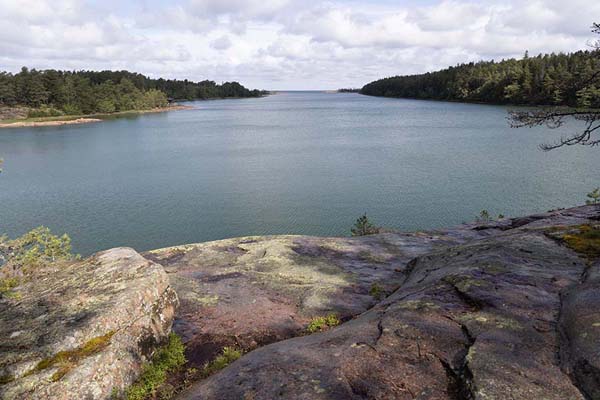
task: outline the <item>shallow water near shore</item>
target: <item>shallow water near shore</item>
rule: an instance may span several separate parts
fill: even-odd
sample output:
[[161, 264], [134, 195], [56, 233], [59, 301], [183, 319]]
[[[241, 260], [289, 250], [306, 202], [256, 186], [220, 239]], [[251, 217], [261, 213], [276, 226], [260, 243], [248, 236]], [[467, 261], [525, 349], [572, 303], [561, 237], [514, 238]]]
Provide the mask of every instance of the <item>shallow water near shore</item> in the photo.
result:
[[274, 234], [347, 235], [355, 219], [365, 211], [375, 223], [403, 230], [438, 228], [471, 220], [483, 209], [512, 216], [583, 204], [587, 192], [600, 184], [600, 149], [571, 147], [545, 153], [537, 149], [538, 144], [560, 138], [561, 132], [541, 128], [516, 130], [508, 128], [506, 107], [368, 97], [355, 94], [336, 94], [316, 92], [283, 92], [264, 98], [190, 102], [196, 109], [121, 118], [93, 124], [0, 130], [0, 157], [5, 159], [4, 171], [0, 176], [0, 231], [15, 236], [41, 224], [58, 233], [67, 232], [72, 236], [75, 251], [85, 254], [116, 246], [129, 246], [142, 250], [239, 236]]

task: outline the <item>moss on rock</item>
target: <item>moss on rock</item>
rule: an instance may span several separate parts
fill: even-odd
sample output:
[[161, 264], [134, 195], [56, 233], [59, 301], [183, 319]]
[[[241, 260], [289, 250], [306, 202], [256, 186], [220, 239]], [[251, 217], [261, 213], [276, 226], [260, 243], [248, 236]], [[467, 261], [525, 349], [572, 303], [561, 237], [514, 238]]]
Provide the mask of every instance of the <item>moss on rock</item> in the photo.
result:
[[596, 258], [600, 257], [600, 226], [596, 225], [582, 225], [578, 227], [576, 232], [566, 234], [562, 237], [568, 247], [579, 253], [583, 254], [591, 258]]
[[50, 368], [58, 367], [57, 371], [52, 375], [51, 380], [54, 381], [58, 381], [72, 369], [76, 366], [79, 361], [96, 353], [102, 350], [110, 344], [110, 341], [115, 332], [111, 331], [106, 334], [101, 336], [95, 337], [91, 339], [83, 345], [75, 349], [71, 350], [62, 351], [50, 357], [46, 358], [41, 361], [31, 370], [24, 375], [26, 376]]

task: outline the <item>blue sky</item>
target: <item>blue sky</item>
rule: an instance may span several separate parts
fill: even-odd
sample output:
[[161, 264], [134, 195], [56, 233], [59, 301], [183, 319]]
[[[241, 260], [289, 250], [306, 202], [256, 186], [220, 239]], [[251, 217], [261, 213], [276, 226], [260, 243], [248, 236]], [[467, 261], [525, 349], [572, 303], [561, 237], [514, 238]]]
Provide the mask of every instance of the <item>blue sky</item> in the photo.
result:
[[340, 87], [358, 87], [380, 77], [429, 71], [463, 62], [521, 56], [526, 49], [531, 53], [573, 51], [584, 48], [593, 38], [589, 31], [593, 16], [600, 18], [600, 2], [589, 0], [535, 0], [531, 1], [497, 0], [394, 1], [390, 0], [179, 0], [171, 1], [149, 0], [120, 1], [114, 0], [0, 0], [0, 70], [18, 71], [22, 65], [38, 68], [75, 69], [126, 69], [157, 77], [240, 81], [247, 86], [268, 89], [332, 89]]

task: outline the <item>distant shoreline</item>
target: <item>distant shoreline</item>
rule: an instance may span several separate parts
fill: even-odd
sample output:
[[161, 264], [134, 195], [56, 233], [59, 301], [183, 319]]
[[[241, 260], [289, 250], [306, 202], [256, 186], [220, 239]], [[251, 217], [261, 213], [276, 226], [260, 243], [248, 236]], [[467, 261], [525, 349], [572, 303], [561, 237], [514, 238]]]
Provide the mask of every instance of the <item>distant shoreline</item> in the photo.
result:
[[72, 125], [102, 122], [113, 117], [141, 114], [165, 112], [172, 111], [193, 109], [195, 107], [184, 105], [176, 105], [145, 110], [133, 110], [111, 113], [69, 116], [51, 117], [27, 118], [20, 120], [11, 120], [11, 122], [4, 122], [0, 121], [0, 128], [11, 128], [34, 127], [55, 126]]

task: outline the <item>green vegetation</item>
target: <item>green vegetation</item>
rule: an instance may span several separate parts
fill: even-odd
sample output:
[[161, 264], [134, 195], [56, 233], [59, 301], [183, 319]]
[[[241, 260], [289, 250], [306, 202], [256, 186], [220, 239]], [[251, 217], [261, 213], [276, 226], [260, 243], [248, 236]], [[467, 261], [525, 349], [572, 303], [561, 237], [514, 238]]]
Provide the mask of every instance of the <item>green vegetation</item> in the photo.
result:
[[223, 369], [233, 362], [240, 358], [242, 355], [242, 351], [233, 347], [224, 347], [222, 353], [219, 355], [212, 361], [206, 364], [203, 369], [202, 372], [203, 377], [206, 377], [215, 373]]
[[177, 372], [186, 362], [184, 352], [185, 348], [179, 337], [175, 334], [171, 333], [166, 344], [157, 350], [151, 361], [143, 366], [142, 374], [135, 383], [125, 391], [125, 399], [130, 400], [143, 400], [160, 392], [162, 397], [167, 396], [171, 392], [170, 387], [161, 388], [165, 383], [169, 373]]
[[[554, 143], [545, 143], [540, 145], [541, 150], [548, 151], [564, 146], [578, 145], [593, 146], [600, 145], [598, 134], [600, 130], [600, 40], [591, 45], [592, 51], [580, 51], [568, 54], [549, 54], [532, 57], [526, 51], [523, 58], [519, 60], [514, 59], [463, 64], [435, 72], [416, 75], [390, 77], [369, 83], [362, 88], [361, 93], [366, 95], [499, 104], [528, 105], [544, 105], [549, 107], [510, 111], [511, 128], [540, 126], [552, 129], [559, 128], [570, 122], [577, 121], [577, 125], [570, 136], [562, 137]], [[600, 24], [594, 23], [592, 27], [592, 33], [600, 34]]]
[[69, 236], [65, 234], [59, 237], [51, 233], [50, 229], [42, 226], [34, 229], [20, 237], [11, 241], [5, 236], [0, 236], [0, 263], [3, 268], [10, 266], [14, 270], [21, 270], [24, 272], [30, 268], [53, 262], [73, 259], [74, 257], [71, 253], [71, 240]]
[[357, 219], [353, 228], [351, 228], [351, 232], [352, 236], [364, 236], [369, 235], [376, 234], [380, 233], [381, 229], [370, 222], [366, 214]]
[[71, 253], [71, 240], [68, 235], [57, 236], [52, 234], [48, 228], [44, 227], [38, 227], [18, 238], [11, 240], [4, 236], [0, 236], [0, 281], [0, 298], [5, 297], [15, 297], [11, 290], [18, 286], [22, 280], [27, 279], [35, 269], [43, 265], [60, 262], [69, 261], [78, 258]]
[[476, 222], [479, 223], [484, 223], [491, 222], [497, 220], [501, 220], [506, 218], [503, 214], [499, 214], [496, 218], [492, 217], [489, 211], [485, 209], [480, 212], [479, 216], [476, 217]]
[[562, 237], [568, 247], [593, 259], [600, 257], [600, 226], [582, 225], [577, 228], [578, 232], [566, 234]]
[[315, 317], [311, 320], [307, 328], [307, 332], [312, 333], [320, 332], [336, 326], [340, 324], [341, 322], [338, 317], [334, 314], [330, 314], [326, 316], [321, 316]]
[[586, 204], [590, 205], [595, 204], [599, 204], [600, 202], [600, 187], [598, 187], [591, 192], [587, 194], [588, 200], [586, 200]]
[[381, 300], [385, 295], [386, 294], [384, 290], [379, 284], [375, 283], [373, 283], [370, 288], [369, 293], [373, 298], [377, 300]]
[[58, 369], [51, 377], [51, 381], [58, 381], [71, 370], [75, 367], [78, 362], [83, 359], [97, 353], [109, 345], [111, 339], [115, 332], [111, 331], [104, 335], [93, 338], [80, 347], [73, 350], [62, 351], [53, 356], [40, 361], [34, 368], [25, 374], [25, 376], [53, 367], [57, 367]]
[[489, 211], [484, 209], [484, 210], [481, 211], [479, 215], [476, 219], [477, 222], [488, 222], [492, 221], [492, 216], [491, 218]]
[[[408, 76], [399, 76], [382, 79], [368, 84], [361, 89], [362, 94], [378, 96], [504, 104], [541, 105], [553, 105], [577, 107], [600, 108], [600, 80], [596, 73], [600, 68], [599, 51], [580, 51], [569, 54], [549, 54], [530, 57], [526, 54], [521, 60], [511, 59], [498, 62], [492, 61], [463, 64], [435, 72]], [[581, 83], [593, 79], [597, 84], [587, 85], [584, 89]]]
[[16, 74], [0, 72], [0, 105], [9, 106], [26, 106], [34, 108], [27, 117], [54, 117], [66, 115], [83, 115], [97, 113], [109, 113], [133, 110], [142, 110], [168, 106], [168, 98], [187, 100], [236, 97], [258, 97], [265, 94], [265, 92], [247, 89], [237, 82], [227, 82], [219, 85], [212, 81], [193, 82], [186, 80], [151, 79], [143, 75], [126, 71], [75, 71], [37, 70], [24, 67]]
[[18, 278], [14, 277], [10, 277], [6, 278], [0, 278], [0, 298], [7, 297], [15, 297], [16, 294], [11, 291], [16, 287], [18, 287], [20, 282]]

